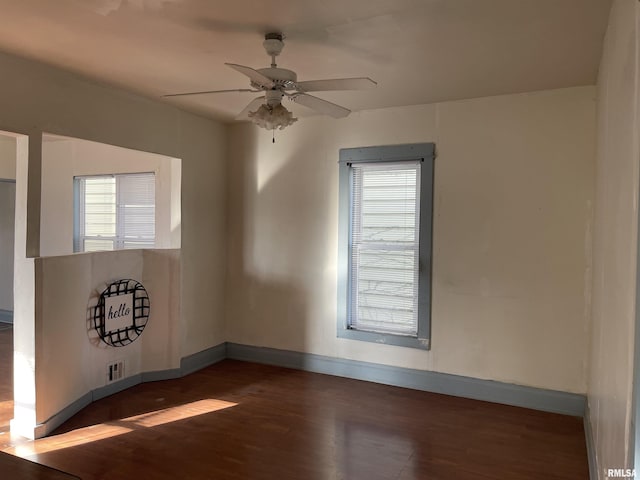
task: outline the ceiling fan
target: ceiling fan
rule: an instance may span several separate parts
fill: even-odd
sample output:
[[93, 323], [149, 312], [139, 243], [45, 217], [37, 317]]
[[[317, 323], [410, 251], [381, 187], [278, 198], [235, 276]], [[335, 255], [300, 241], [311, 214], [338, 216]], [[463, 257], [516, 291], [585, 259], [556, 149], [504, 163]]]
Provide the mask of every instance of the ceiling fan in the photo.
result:
[[276, 58], [281, 52], [284, 46], [282, 33], [267, 33], [263, 45], [267, 53], [271, 58], [271, 67], [256, 70], [246, 66], [229, 63], [224, 64], [245, 75], [249, 78], [251, 88], [203, 91], [164, 95], [163, 97], [173, 97], [232, 92], [240, 92], [263, 93], [248, 104], [237, 116], [236, 120], [249, 120], [259, 126], [270, 130], [283, 129], [298, 120], [282, 105], [282, 101], [285, 97], [320, 113], [336, 118], [346, 117], [351, 111], [344, 107], [308, 94], [307, 92], [349, 90], [355, 90], [375, 87], [377, 83], [367, 77], [302, 81], [298, 82], [296, 72], [278, 67], [276, 63]]

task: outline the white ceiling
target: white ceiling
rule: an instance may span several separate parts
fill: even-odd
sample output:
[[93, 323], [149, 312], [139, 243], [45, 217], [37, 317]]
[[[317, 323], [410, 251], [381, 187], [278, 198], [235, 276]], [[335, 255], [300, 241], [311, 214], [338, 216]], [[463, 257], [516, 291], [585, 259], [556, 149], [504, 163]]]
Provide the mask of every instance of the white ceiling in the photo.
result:
[[[278, 59], [279, 66], [297, 71], [299, 80], [368, 76], [378, 82], [378, 87], [370, 91], [317, 93], [321, 97], [355, 110], [426, 103], [589, 84], [595, 83], [611, 0], [88, 0], [1, 0], [0, 50], [43, 61], [153, 98], [169, 93], [248, 87], [247, 78], [223, 65], [224, 61], [258, 68], [267, 67], [269, 62], [261, 44], [265, 32], [280, 31], [286, 35], [284, 52]], [[256, 94], [231, 93], [163, 100], [220, 120], [231, 120]], [[303, 116], [305, 108], [296, 106], [295, 113]]]

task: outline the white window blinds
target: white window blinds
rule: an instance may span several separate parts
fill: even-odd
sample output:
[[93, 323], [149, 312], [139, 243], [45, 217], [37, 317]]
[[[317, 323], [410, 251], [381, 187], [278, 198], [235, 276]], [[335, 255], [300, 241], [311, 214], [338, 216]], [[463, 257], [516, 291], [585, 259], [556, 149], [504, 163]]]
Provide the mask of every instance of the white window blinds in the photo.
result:
[[420, 191], [420, 161], [403, 163], [361, 163], [352, 165], [351, 188], [352, 196], [351, 200], [350, 289], [349, 328], [358, 330], [416, 336], [418, 328], [418, 302]]
[[80, 252], [134, 248], [153, 248], [155, 244], [155, 175], [151, 173], [129, 174], [75, 177], [76, 197], [76, 234], [74, 240], [74, 251]]
[[153, 248], [155, 244], [155, 178], [153, 174], [137, 174], [135, 175], [121, 175], [117, 177], [118, 181], [118, 217], [121, 242], [121, 248], [129, 249], [142, 248]]

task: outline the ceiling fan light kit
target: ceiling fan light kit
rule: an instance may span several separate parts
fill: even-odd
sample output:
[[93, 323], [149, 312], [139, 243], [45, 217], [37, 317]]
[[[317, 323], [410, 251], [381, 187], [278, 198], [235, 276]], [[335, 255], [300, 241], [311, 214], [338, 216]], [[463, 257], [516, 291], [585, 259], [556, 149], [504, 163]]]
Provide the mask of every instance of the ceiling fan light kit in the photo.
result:
[[282, 130], [296, 122], [299, 119], [293, 117], [292, 113], [285, 108], [281, 103], [273, 107], [263, 104], [254, 112], [249, 112], [248, 117], [253, 123], [259, 127], [269, 130], [273, 130], [278, 129]]
[[311, 91], [324, 91], [355, 90], [375, 87], [377, 83], [367, 77], [335, 79], [304, 81], [298, 83], [296, 72], [278, 67], [276, 63], [276, 57], [280, 55], [284, 46], [282, 33], [267, 33], [263, 43], [266, 53], [272, 58], [270, 67], [256, 70], [250, 67], [236, 64], [225, 63], [230, 67], [249, 78], [251, 89], [221, 90], [194, 92], [164, 95], [168, 97], [233, 92], [264, 92], [263, 96], [258, 97], [248, 104], [236, 118], [238, 120], [249, 120], [259, 127], [270, 130], [283, 129], [298, 121], [282, 104], [282, 100], [285, 97], [320, 113], [336, 118], [346, 117], [350, 113], [349, 109], [308, 94]]

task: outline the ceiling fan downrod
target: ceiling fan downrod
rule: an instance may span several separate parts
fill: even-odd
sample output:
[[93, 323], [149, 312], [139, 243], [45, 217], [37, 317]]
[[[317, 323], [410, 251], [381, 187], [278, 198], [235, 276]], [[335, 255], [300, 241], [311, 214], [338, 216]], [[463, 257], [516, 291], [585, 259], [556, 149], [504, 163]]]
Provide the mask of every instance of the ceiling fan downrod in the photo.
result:
[[275, 58], [280, 54], [284, 46], [283, 37], [282, 33], [272, 32], [274, 33], [267, 33], [264, 40], [263, 45], [265, 49], [267, 54], [271, 57], [271, 68], [276, 68], [277, 66]]

